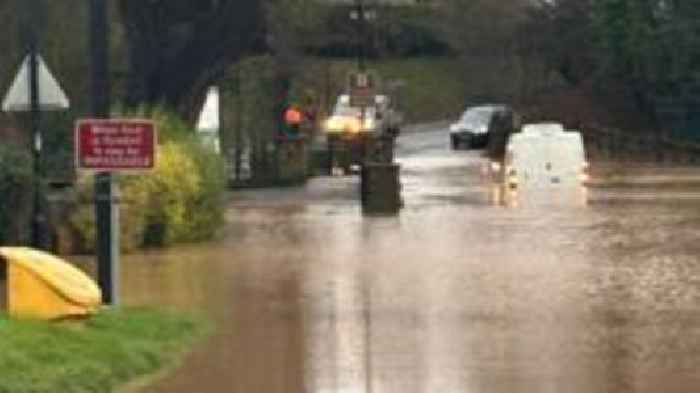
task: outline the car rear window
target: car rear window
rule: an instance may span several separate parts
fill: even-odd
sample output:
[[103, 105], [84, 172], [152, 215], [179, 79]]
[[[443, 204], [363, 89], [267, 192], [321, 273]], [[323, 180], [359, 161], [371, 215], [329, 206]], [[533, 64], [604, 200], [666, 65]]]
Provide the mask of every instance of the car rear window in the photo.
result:
[[484, 108], [472, 108], [468, 110], [463, 114], [462, 119], [463, 122], [488, 122], [494, 111], [494, 108], [488, 108], [482, 107]]

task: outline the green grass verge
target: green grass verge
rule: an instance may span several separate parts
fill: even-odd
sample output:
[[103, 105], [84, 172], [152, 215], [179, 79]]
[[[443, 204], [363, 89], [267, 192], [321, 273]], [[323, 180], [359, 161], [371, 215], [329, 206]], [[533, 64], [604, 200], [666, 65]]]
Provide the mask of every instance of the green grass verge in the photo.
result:
[[[425, 122], [456, 118], [462, 113], [468, 98], [468, 93], [465, 86], [465, 74], [462, 63], [456, 59], [447, 57], [414, 57], [376, 60], [368, 61], [367, 68], [376, 71], [384, 82], [397, 79], [405, 83], [399, 94], [399, 106], [404, 113], [408, 122]], [[310, 88], [321, 95], [331, 94], [330, 101], [335, 102], [335, 95], [345, 90], [345, 79], [348, 73], [357, 69], [357, 61], [346, 59], [307, 58], [304, 70], [294, 83], [299, 91]]]
[[154, 373], [166, 367], [173, 366], [195, 342], [205, 336], [210, 330], [208, 322], [196, 316], [141, 309], [130, 309], [105, 312], [85, 322], [77, 323], [50, 323], [10, 320], [0, 315], [0, 393], [56, 393], [111, 392], [128, 382]]
[[422, 122], [458, 118], [463, 111], [467, 98], [461, 67], [458, 61], [448, 58], [407, 58], [372, 62], [367, 66], [375, 69], [385, 79], [399, 79], [405, 82], [400, 99], [400, 104], [407, 117], [408, 122]]

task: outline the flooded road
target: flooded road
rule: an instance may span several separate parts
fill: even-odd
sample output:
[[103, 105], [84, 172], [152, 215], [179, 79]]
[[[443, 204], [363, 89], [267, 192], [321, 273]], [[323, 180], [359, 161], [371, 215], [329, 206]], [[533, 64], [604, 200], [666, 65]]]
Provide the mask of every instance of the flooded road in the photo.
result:
[[700, 388], [700, 286], [699, 199], [628, 199], [607, 191], [591, 191], [588, 204], [548, 193], [526, 197], [538, 203], [504, 204], [484, 175], [484, 161], [477, 152], [450, 152], [446, 131], [402, 136], [398, 148], [405, 206], [399, 217], [362, 217], [356, 177], [319, 178], [298, 189], [237, 192], [228, 213], [229, 224], [220, 242], [124, 258], [124, 301], [131, 305], [156, 304], [207, 312], [219, 324], [217, 333], [193, 353], [177, 371], [143, 392], [175, 393], [210, 392], [272, 393], [279, 392], [347, 393], [520, 392], [601, 392], [618, 393], [697, 392]]

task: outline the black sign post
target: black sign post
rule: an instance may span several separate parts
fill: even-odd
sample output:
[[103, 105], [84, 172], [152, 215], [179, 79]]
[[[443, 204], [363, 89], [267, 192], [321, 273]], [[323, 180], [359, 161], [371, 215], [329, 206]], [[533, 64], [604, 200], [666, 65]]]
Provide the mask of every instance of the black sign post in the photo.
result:
[[364, 0], [356, 0], [354, 5], [350, 13], [350, 19], [357, 22], [357, 29], [356, 33], [357, 37], [357, 52], [358, 68], [361, 73], [366, 70], [366, 50], [365, 48], [367, 36], [367, 23], [377, 18], [376, 11], [367, 7]]
[[[38, 57], [38, 21], [34, 20], [31, 26], [28, 30], [29, 36], [29, 83], [30, 113], [32, 136], [33, 170], [34, 177], [33, 208], [31, 231], [31, 238], [32, 246], [38, 249], [48, 249], [49, 245], [47, 241], [47, 222], [41, 201], [43, 192], [42, 185], [42, 181], [43, 175], [41, 161], [42, 138], [41, 131], [41, 117], [39, 98]], [[36, 18], [40, 13], [40, 5], [38, 0], [31, 0], [30, 5], [31, 14]]]
[[[358, 69], [359, 73], [355, 75], [361, 77], [365, 77], [366, 65], [365, 40], [366, 42], [366, 26], [367, 22], [375, 18], [376, 15], [374, 10], [368, 10], [363, 0], [357, 0], [354, 8], [350, 14], [350, 18], [357, 21], [358, 57]], [[360, 121], [363, 126], [365, 123], [366, 107], [370, 105], [364, 100], [361, 102], [357, 103], [360, 108]], [[351, 91], [351, 106], [357, 100], [358, 94], [353, 94]], [[374, 100], [372, 96], [372, 105]]]
[[350, 101], [350, 106], [363, 108], [370, 107], [375, 105], [375, 97], [378, 87], [378, 78], [374, 72], [353, 72], [348, 75], [348, 89]]
[[[98, 282], [101, 289], [104, 303], [114, 305], [118, 303], [117, 293], [119, 270], [119, 224], [118, 207], [115, 203], [118, 190], [111, 172], [103, 172], [95, 175], [95, 206], [97, 230], [96, 237], [98, 272]], [[106, 0], [90, 0], [90, 17], [91, 87], [91, 93], [92, 117], [99, 119], [108, 119], [110, 114], [110, 89], [108, 64], [109, 60], [109, 29]]]

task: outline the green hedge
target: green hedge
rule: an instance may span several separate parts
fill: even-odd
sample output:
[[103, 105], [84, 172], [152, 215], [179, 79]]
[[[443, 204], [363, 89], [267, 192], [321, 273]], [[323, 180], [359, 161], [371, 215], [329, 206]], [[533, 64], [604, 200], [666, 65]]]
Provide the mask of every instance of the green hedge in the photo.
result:
[[[159, 143], [156, 168], [148, 174], [122, 176], [120, 181], [121, 201], [121, 246], [126, 251], [145, 246], [165, 246], [177, 243], [200, 241], [212, 238], [223, 223], [225, 191], [226, 187], [225, 166], [220, 156], [201, 145], [193, 131], [174, 115], [159, 109], [153, 110], [141, 109], [134, 113], [129, 113], [130, 117], [152, 118], [156, 123], [159, 134]], [[86, 204], [77, 209], [70, 221], [81, 238], [84, 252], [94, 251], [95, 226], [94, 206]], [[80, 178], [79, 188], [82, 200], [89, 200], [93, 194], [92, 175]]]
[[0, 148], [0, 244], [20, 243], [23, 237], [27, 236], [32, 206], [31, 201], [33, 182], [32, 157], [27, 151], [13, 144], [2, 144]]

